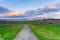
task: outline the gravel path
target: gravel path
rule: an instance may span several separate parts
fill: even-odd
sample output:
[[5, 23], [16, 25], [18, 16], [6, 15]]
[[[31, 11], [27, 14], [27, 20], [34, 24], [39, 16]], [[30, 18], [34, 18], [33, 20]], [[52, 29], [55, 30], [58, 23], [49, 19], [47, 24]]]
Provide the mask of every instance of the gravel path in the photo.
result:
[[14, 40], [37, 40], [37, 39], [34, 34], [33, 34], [28, 26], [29, 25], [24, 25], [23, 29], [21, 30]]

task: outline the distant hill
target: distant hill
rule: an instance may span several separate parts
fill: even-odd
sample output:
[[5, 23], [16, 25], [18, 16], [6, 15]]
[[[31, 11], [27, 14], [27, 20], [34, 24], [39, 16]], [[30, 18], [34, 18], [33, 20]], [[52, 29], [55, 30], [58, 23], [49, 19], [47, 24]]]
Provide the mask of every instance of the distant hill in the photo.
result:
[[45, 19], [43, 20], [34, 20], [24, 21], [20, 20], [22, 21], [18, 20], [19, 21], [15, 20], [0, 20], [0, 23], [12, 23], [10, 24], [15, 23], [16, 24], [21, 23], [25, 23], [30, 24], [28, 23], [35, 24], [60, 24], [60, 19]]

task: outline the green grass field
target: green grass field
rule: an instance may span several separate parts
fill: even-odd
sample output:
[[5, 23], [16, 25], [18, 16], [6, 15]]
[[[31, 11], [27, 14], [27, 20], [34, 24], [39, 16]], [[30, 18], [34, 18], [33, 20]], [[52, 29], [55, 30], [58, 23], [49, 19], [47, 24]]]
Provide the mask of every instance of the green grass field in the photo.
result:
[[33, 33], [35, 34], [38, 39], [39, 40], [60, 40], [60, 25], [50, 24], [40, 24], [36, 25], [34, 24], [30, 24], [30, 28], [31, 28]]
[[22, 25], [18, 24], [0, 24], [0, 40], [13, 40], [16, 36], [17, 33], [22, 29]]
[[[18, 34], [18, 32], [20, 32], [21, 29], [22, 29], [23, 24], [26, 24], [29, 25], [30, 28], [30, 27], [32, 32], [34, 33], [35, 36], [38, 38], [38, 40], [60, 40], [60, 26], [59, 23], [60, 21], [58, 22], [57, 21], [54, 21], [53, 23], [52, 21], [50, 22], [50, 21], [44, 21], [44, 20], [43, 21], [31, 21], [31, 22], [26, 21], [26, 22], [20, 22], [19, 21], [17, 22], [17, 21], [8, 21], [6, 24], [4, 22], [2, 24], [0, 24], [0, 40], [13, 40], [16, 36]], [[52, 22], [52, 23], [51, 22]]]

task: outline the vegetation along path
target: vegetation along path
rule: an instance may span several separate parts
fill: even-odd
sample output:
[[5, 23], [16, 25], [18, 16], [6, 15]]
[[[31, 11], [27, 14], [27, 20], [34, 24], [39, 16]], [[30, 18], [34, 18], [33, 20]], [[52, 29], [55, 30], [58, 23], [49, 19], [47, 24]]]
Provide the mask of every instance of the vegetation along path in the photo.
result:
[[21, 30], [14, 40], [37, 40], [37, 39], [34, 34], [33, 34], [28, 26], [29, 25], [24, 25], [23, 29]]

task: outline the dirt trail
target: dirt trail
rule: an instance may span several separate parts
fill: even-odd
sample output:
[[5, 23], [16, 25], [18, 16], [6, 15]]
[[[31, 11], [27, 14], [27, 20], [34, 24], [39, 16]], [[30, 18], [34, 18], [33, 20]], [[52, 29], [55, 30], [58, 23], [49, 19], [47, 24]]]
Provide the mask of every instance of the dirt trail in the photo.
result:
[[37, 40], [37, 39], [34, 34], [33, 34], [28, 26], [29, 25], [24, 25], [23, 29], [21, 30], [14, 40]]

